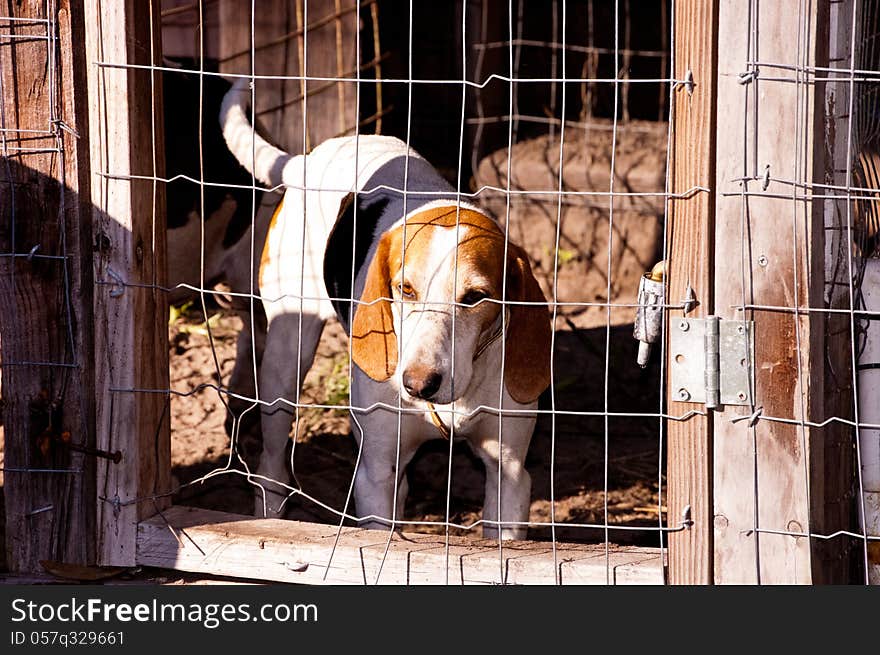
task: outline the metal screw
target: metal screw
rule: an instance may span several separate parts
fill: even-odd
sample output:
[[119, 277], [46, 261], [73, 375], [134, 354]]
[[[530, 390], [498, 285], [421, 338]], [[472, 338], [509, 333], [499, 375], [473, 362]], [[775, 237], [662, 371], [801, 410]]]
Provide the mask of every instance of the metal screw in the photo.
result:
[[686, 505], [682, 511], [682, 525], [687, 528], [685, 529], [689, 529], [695, 524], [691, 516], [691, 505]]
[[747, 395], [743, 392], [739, 392], [737, 395], [738, 400], [742, 402], [743, 402], [747, 399]]
[[93, 456], [107, 459], [118, 464], [121, 460], [123, 455], [119, 450], [112, 452], [100, 449], [91, 448], [80, 445], [62, 441], [62, 444], [73, 451]]
[[689, 400], [691, 396], [687, 389], [686, 388], [682, 388], [678, 390], [678, 397], [679, 401], [687, 401]]
[[689, 313], [696, 305], [696, 298], [694, 290], [689, 282], [685, 292], [685, 297], [682, 303], [682, 309], [685, 314]]
[[758, 264], [762, 267], [766, 267], [768, 264], [768, 258], [764, 255], [760, 255], [758, 259]]
[[766, 190], [769, 186], [770, 182], [770, 166], [768, 163], [765, 167], [763, 174], [762, 186], [762, 190]]
[[679, 327], [681, 331], [687, 331], [689, 328], [689, 322], [687, 321], [682, 321], [679, 323]]
[[692, 96], [694, 89], [695, 85], [693, 72], [689, 68], [686, 72], [684, 84], [686, 90], [689, 96]]
[[737, 333], [739, 334], [743, 334], [745, 331], [745, 329], [743, 325], [738, 325], [737, 328]]

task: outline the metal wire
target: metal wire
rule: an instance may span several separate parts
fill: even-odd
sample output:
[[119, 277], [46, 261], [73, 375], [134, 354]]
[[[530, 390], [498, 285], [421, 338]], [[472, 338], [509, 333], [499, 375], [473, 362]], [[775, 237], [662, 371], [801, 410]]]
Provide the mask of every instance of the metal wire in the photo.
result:
[[[638, 198], [661, 197], [669, 199], [686, 199], [698, 193], [710, 191], [705, 187], [697, 185], [681, 193], [675, 194], [660, 191], [630, 192], [585, 191], [565, 190], [562, 195], [574, 197], [617, 197]], [[507, 189], [490, 185], [484, 185], [474, 192], [460, 194], [465, 198], [475, 198], [485, 191], [509, 193], [513, 196], [524, 196], [529, 197], [550, 195], [555, 196], [561, 193], [556, 189]], [[183, 181], [199, 182], [183, 174], [167, 178], [152, 176], [123, 174], [106, 172], [98, 172], [97, 174], [108, 179], [131, 180], [156, 180], [166, 182]], [[271, 192], [286, 188], [309, 191], [331, 191], [346, 192], [346, 190], [335, 188], [330, 185], [319, 188], [288, 184], [268, 188]], [[260, 187], [237, 184], [212, 183], [205, 181], [204, 185], [232, 189], [255, 189], [264, 190], [268, 187]], [[383, 184], [360, 191], [367, 194], [380, 190], [385, 190], [403, 193], [404, 189]], [[418, 196], [442, 196], [444, 192], [438, 191], [406, 190], [409, 195]], [[784, 196], [787, 200], [791, 196]]]
[[[551, 436], [550, 471], [550, 499], [551, 537], [553, 544], [553, 568], [557, 573], [555, 583], [561, 585], [561, 575], [558, 563], [556, 523], [555, 476], [556, 470], [556, 398], [555, 369], [556, 331], [551, 332], [550, 363]], [[562, 221], [562, 197], [564, 174], [564, 129], [561, 129], [559, 139], [558, 177], [559, 183], [559, 192], [556, 213], [556, 229], [553, 260], [553, 275], [552, 325], [556, 326], [558, 311], [558, 290], [560, 241]], [[563, 1], [562, 16], [562, 29], [563, 51], [565, 46], [567, 15], [567, 4]], [[561, 96], [561, 115], [565, 117], [566, 103], [566, 85], [563, 81]], [[562, 59], [562, 80], [566, 78], [565, 55]]]
[[[229, 73], [221, 73], [205, 71], [204, 75], [234, 79], [243, 78], [270, 81], [307, 81], [345, 83], [354, 83], [357, 81], [349, 77], [329, 76], [279, 75], [264, 74], [248, 75]], [[562, 79], [550, 77], [518, 77], [492, 74], [482, 81], [465, 80], [465, 84], [470, 88], [483, 89], [494, 81], [509, 83], [562, 83]], [[422, 79], [394, 78], [376, 79], [362, 78], [360, 83], [371, 84], [399, 84], [411, 87], [415, 85], [459, 85], [462, 81], [454, 79]], [[182, 69], [163, 66], [153, 66], [137, 64], [122, 64], [104, 61], [95, 61], [95, 65], [101, 68], [116, 69], [169, 71], [180, 72]], [[667, 83], [682, 84], [686, 81], [666, 78], [639, 78], [628, 80], [626, 84], [662, 84]], [[613, 78], [570, 78], [569, 82], [579, 81], [600, 84], [614, 84], [617, 80]]]

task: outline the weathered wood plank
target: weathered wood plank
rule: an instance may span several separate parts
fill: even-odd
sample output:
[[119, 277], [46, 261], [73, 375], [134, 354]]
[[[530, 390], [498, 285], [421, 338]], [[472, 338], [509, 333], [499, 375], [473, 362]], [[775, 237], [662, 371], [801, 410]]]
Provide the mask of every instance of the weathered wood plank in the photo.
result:
[[144, 3], [137, 0], [89, 0], [85, 3], [92, 166], [92, 200], [95, 207], [94, 226], [96, 292], [94, 298], [97, 417], [97, 444], [102, 450], [121, 453], [121, 461], [99, 460], [97, 475], [97, 507], [100, 535], [98, 563], [109, 565], [133, 565], [137, 523], [166, 502], [150, 498], [168, 491], [170, 482], [170, 442], [165, 393], [132, 393], [131, 389], [168, 390], [167, 295], [154, 286], [166, 283], [164, 187], [148, 179], [131, 179], [127, 176], [161, 176], [163, 172], [160, 74], [144, 69], [129, 69], [98, 65], [160, 64], [158, 3]]
[[[714, 246], [712, 225], [714, 205], [717, 43], [717, 1], [676, 0], [674, 79], [685, 80], [689, 70], [695, 79], [692, 93], [680, 86], [674, 100], [671, 180], [673, 193], [684, 194], [694, 187], [711, 189], [671, 201], [668, 227], [668, 291], [670, 304], [685, 299], [688, 283], [694, 290], [698, 303], [688, 317], [703, 317], [713, 312], [712, 266]], [[706, 584], [712, 582], [712, 424], [706, 416], [695, 415], [684, 421], [667, 421], [668, 439], [667, 479], [670, 517], [681, 517], [684, 507], [691, 506], [692, 529], [669, 534], [669, 581], [674, 584]], [[677, 389], [668, 386], [670, 414], [681, 415], [697, 406], [680, 400]], [[677, 310], [668, 312], [670, 329], [675, 329], [682, 312]]]
[[[162, 49], [164, 57], [197, 59], [201, 50], [208, 59], [219, 59], [219, 8], [217, 0], [197, 0], [161, 0], [162, 12]], [[200, 28], [202, 37], [200, 44]]]
[[[259, 80], [256, 84], [256, 114], [274, 143], [292, 153], [307, 152], [324, 140], [354, 129], [357, 119], [355, 72], [358, 60], [357, 45], [358, 15], [353, 9], [358, 0], [263, 0], [254, 19], [254, 45], [253, 70], [259, 75], [329, 78], [351, 78], [352, 82], [294, 79], [280, 80]], [[220, 44], [221, 72], [251, 74], [251, 3], [247, 0], [220, 0]]]
[[[556, 579], [551, 544], [544, 542], [510, 542], [504, 544], [502, 564], [497, 541], [450, 537], [448, 563], [443, 536], [412, 533], [394, 534], [379, 575], [379, 571], [388, 538], [388, 532], [345, 527], [330, 561], [337, 531], [336, 526], [272, 519], [258, 519], [208, 510], [174, 507], [139, 524], [137, 564], [244, 578], [315, 584], [373, 584], [377, 580], [382, 584], [554, 584]], [[663, 584], [662, 556], [658, 548], [612, 547], [607, 563], [604, 546], [557, 543], [557, 558], [561, 584], [606, 584], [606, 565], [610, 567], [612, 584]]]
[[[719, 58], [716, 230], [716, 312], [724, 318], [755, 319], [755, 405], [763, 408], [763, 416], [799, 420], [823, 419], [823, 387], [822, 318], [817, 314], [795, 316], [794, 312], [736, 311], [736, 306], [754, 304], [798, 308], [821, 306], [824, 259], [821, 204], [803, 198], [805, 190], [775, 180], [795, 180], [806, 184], [822, 180], [821, 149], [822, 85], [762, 80], [764, 74], [777, 76], [779, 69], [761, 67], [754, 82], [741, 84], [738, 77], [753, 59], [796, 66], [820, 66], [823, 47], [817, 3], [805, 12], [794, 12], [783, 3], [754, 3], [744, 0], [722, 3], [719, 14]], [[764, 531], [808, 532], [812, 527], [811, 504], [825, 487], [809, 485], [825, 472], [811, 467], [811, 450], [822, 447], [819, 432], [792, 424], [761, 419], [752, 430], [748, 421], [730, 422], [750, 409], [729, 408], [715, 414], [715, 581], [722, 583], [808, 583], [813, 581], [810, 539]], [[762, 177], [768, 165], [770, 180], [765, 190]]]
[[[82, 47], [83, 15], [80, 4], [63, 0], [51, 4], [53, 15], [46, 15], [47, 3], [42, 0], [4, 3], [3, 16], [36, 21], [3, 22], [4, 41], [0, 47], [4, 143], [0, 190], [0, 328], [2, 338], [5, 493], [7, 565], [11, 571], [38, 572], [41, 558], [87, 563], [95, 559], [94, 460], [66, 448], [64, 434], [73, 445], [93, 446], [94, 408], [92, 396], [92, 287], [90, 235], [88, 130], [85, 97], [85, 61]], [[79, 133], [78, 138], [52, 120], [59, 119]], [[49, 41], [49, 19], [55, 23], [54, 41]], [[71, 471], [51, 474], [48, 470]]]

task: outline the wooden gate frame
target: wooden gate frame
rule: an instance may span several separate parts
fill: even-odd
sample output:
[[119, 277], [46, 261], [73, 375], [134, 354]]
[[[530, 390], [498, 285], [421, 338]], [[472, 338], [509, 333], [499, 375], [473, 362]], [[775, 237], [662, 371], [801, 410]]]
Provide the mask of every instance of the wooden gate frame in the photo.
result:
[[[829, 2], [812, 3], [813, 15], [800, 18], [784, 3], [753, 3], [748, 0], [676, 0], [675, 78], [682, 81], [674, 103], [672, 190], [685, 196], [671, 200], [668, 229], [669, 303], [681, 302], [690, 283], [699, 302], [689, 316], [719, 315], [723, 319], [755, 320], [754, 381], [756, 420], [748, 420], [752, 408], [730, 407], [708, 411], [667, 394], [670, 416], [682, 417], [695, 408], [701, 412], [684, 420], [669, 420], [669, 516], [676, 516], [689, 504], [695, 523], [691, 531], [669, 536], [669, 581], [680, 584], [848, 582], [850, 576], [847, 539], [826, 540], [806, 535], [827, 535], [852, 528], [852, 430], [828, 417], [849, 415], [852, 392], [827, 382], [826, 365], [844, 372], [850, 370], [850, 340], [835, 334], [837, 322], [818, 312], [741, 310], [742, 305], [823, 309], [826, 245], [823, 202], [806, 198], [794, 204], [791, 185], [773, 179], [805, 181], [808, 187], [795, 187], [800, 198], [812, 193], [811, 183], [824, 183], [827, 170], [835, 170], [833, 143], [826, 151], [825, 108], [825, 83], [807, 74], [802, 85], [762, 77], [795, 77], [795, 72], [771, 66], [762, 71], [750, 61], [770, 62], [810, 70], [828, 65]], [[671, 311], [670, 324], [682, 311]], [[764, 184], [765, 165], [771, 173]]]

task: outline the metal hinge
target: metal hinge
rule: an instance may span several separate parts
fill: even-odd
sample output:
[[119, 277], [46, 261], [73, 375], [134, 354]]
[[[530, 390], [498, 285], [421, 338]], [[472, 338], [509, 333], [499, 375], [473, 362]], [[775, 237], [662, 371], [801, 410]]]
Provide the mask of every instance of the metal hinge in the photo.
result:
[[672, 323], [670, 338], [670, 381], [674, 399], [682, 402], [705, 403], [707, 408], [717, 408], [724, 405], [752, 405], [752, 393], [753, 368], [753, 321], [725, 320], [717, 316], [710, 316], [702, 319], [682, 318]]

